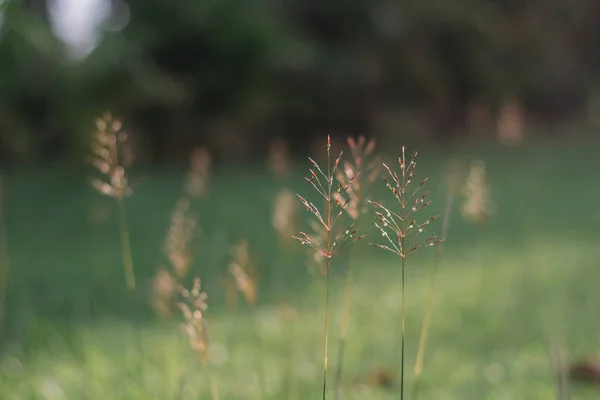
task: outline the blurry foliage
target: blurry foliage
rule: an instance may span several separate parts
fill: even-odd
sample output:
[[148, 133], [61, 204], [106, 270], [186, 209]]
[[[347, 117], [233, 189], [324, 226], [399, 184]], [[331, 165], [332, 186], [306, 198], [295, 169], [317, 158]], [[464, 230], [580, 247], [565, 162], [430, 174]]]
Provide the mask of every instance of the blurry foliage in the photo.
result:
[[452, 134], [463, 121], [465, 106], [480, 99], [494, 109], [508, 96], [518, 96], [528, 109], [546, 116], [570, 115], [584, 107], [590, 86], [598, 82], [600, 33], [600, 4], [592, 0], [529, 1], [498, 0], [445, 2], [441, 0], [379, 1], [257, 0], [249, 3], [230, 0], [182, 1], [112, 0], [112, 14], [102, 27], [104, 35], [98, 47], [84, 61], [69, 61], [65, 47], [52, 33], [44, 0], [3, 0], [0, 31], [0, 162], [33, 160], [37, 157], [68, 153], [76, 157], [87, 146], [93, 116], [108, 108], [129, 123], [140, 136], [152, 162], [179, 156], [196, 142], [204, 142], [217, 151], [236, 142], [244, 152], [262, 151], [273, 135], [287, 134], [295, 150], [307, 149], [310, 136], [327, 132], [344, 134], [382, 133], [393, 128], [387, 119], [401, 109], [414, 110], [432, 122], [435, 133]]

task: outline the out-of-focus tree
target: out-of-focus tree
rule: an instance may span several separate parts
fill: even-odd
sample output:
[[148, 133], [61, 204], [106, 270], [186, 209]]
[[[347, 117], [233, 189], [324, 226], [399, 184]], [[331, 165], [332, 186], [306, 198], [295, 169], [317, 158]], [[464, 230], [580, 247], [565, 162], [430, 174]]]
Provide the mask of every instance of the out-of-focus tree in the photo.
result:
[[271, 137], [285, 134], [295, 150], [306, 149], [313, 135], [331, 134], [390, 133], [406, 127], [406, 115], [420, 117], [431, 133], [448, 136], [464, 129], [466, 109], [477, 103], [496, 113], [508, 99], [517, 99], [527, 111], [545, 118], [572, 117], [583, 109], [591, 88], [599, 84], [600, 4], [593, 0], [558, 0], [554, 2], [409, 0], [403, 1], [330, 0], [258, 0], [251, 2], [220, 0], [166, 2], [157, 0], [110, 0], [110, 11], [101, 25], [98, 46], [84, 59], [71, 59], [67, 47], [53, 34], [48, 11], [55, 0], [0, 0], [0, 160], [31, 160], [40, 155], [74, 154], [87, 146], [93, 116], [109, 108], [128, 123], [152, 161], [177, 158], [196, 141], [242, 158], [245, 152], [259, 155]]

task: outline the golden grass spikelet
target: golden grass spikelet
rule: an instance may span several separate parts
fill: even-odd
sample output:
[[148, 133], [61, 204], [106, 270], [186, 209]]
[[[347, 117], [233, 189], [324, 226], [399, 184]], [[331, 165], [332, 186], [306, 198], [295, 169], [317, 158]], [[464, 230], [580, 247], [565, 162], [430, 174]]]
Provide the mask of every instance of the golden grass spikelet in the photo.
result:
[[291, 243], [293, 235], [296, 229], [295, 219], [297, 212], [297, 203], [296, 197], [292, 191], [288, 189], [281, 189], [275, 196], [272, 218], [273, 227], [278, 234], [283, 244], [288, 245]]
[[99, 171], [103, 178], [92, 178], [92, 185], [100, 194], [119, 199], [132, 195], [132, 190], [128, 182], [126, 170], [132, 163], [134, 158], [134, 154], [129, 143], [129, 135], [122, 128], [122, 121], [114, 119], [110, 113], [106, 113], [101, 117], [97, 118], [95, 122], [96, 131], [94, 133], [91, 148], [92, 155], [88, 159], [91, 165]]
[[483, 224], [487, 218], [495, 212], [496, 208], [495, 203], [491, 197], [491, 191], [490, 186], [487, 181], [487, 175], [485, 163], [481, 160], [472, 161], [466, 182], [463, 188], [463, 192], [465, 199], [462, 205], [461, 210], [464, 217], [468, 220], [476, 223]]
[[282, 178], [287, 176], [290, 174], [292, 167], [292, 158], [290, 152], [288, 143], [283, 138], [276, 138], [269, 144], [269, 153], [268, 164], [269, 168], [277, 177]]
[[151, 303], [158, 315], [166, 319], [171, 317], [172, 315], [173, 302], [175, 294], [177, 293], [178, 285], [177, 281], [167, 269], [164, 267], [158, 270], [152, 282]]
[[[365, 199], [365, 194], [369, 187], [376, 179], [380, 173], [380, 167], [379, 158], [370, 159], [375, 148], [375, 139], [368, 140], [363, 136], [359, 136], [357, 140], [349, 136], [347, 140], [352, 159], [343, 163], [343, 167], [337, 171], [337, 180], [350, 182], [348, 193], [350, 200], [345, 210], [348, 215], [354, 220], [358, 220], [359, 216], [366, 213], [368, 209]], [[337, 201], [342, 201], [341, 194], [336, 194]]]
[[191, 348], [198, 353], [203, 364], [207, 365], [209, 361], [209, 339], [206, 321], [202, 315], [207, 308], [207, 294], [201, 291], [201, 283], [199, 278], [195, 277], [191, 291], [179, 285], [179, 293], [182, 299], [178, 304], [185, 321], [182, 325], [183, 330], [187, 334]]
[[256, 279], [254, 278], [248, 250], [248, 244], [246, 240], [242, 240], [233, 249], [233, 260], [229, 267], [229, 270], [235, 281], [237, 288], [243, 295], [246, 303], [253, 306], [256, 302], [257, 292], [257, 288]]
[[303, 205], [315, 218], [313, 229], [316, 233], [312, 236], [300, 230], [294, 238], [304, 245], [308, 246], [315, 251], [322, 254], [326, 259], [330, 259], [341, 250], [347, 246], [363, 238], [363, 235], [358, 235], [358, 230], [353, 228], [353, 223], [333, 233], [334, 228], [338, 227], [342, 217], [351, 200], [349, 191], [354, 178], [346, 179], [343, 174], [339, 174], [338, 170], [342, 158], [343, 152], [331, 163], [331, 140], [328, 135], [327, 150], [327, 168], [325, 173], [314, 159], [308, 158], [313, 167], [309, 169], [309, 176], [304, 178], [318, 193], [325, 201], [327, 205], [326, 209], [322, 211], [312, 202], [299, 195], [297, 195]]
[[91, 165], [100, 172], [103, 178], [91, 178], [92, 187], [101, 194], [115, 199], [118, 210], [119, 232], [120, 236], [126, 285], [129, 290], [135, 290], [136, 284], [130, 242], [129, 231], [123, 199], [132, 195], [133, 191], [128, 182], [126, 170], [133, 162], [134, 154], [129, 143], [129, 135], [123, 130], [122, 121], [113, 118], [108, 112], [95, 120], [96, 129], [92, 139], [91, 150], [92, 154], [88, 159]]
[[187, 192], [193, 197], [200, 198], [206, 193], [210, 174], [211, 157], [209, 152], [205, 148], [199, 147], [194, 150], [190, 158], [190, 168], [187, 179], [186, 188]]
[[207, 308], [207, 294], [201, 290], [201, 283], [200, 279], [196, 277], [190, 290], [180, 285], [178, 288], [181, 299], [178, 303], [179, 308], [185, 321], [181, 325], [183, 330], [187, 336], [191, 348], [199, 357], [206, 371], [213, 400], [219, 400], [219, 392], [216, 380], [210, 368], [210, 340], [207, 321], [204, 317], [204, 312]]
[[370, 243], [384, 250], [390, 251], [404, 258], [424, 246], [432, 246], [440, 242], [435, 235], [431, 235], [416, 243], [409, 245], [407, 239], [412, 236], [418, 236], [426, 231], [426, 227], [433, 221], [437, 219], [438, 215], [419, 221], [414, 219], [417, 212], [430, 205], [431, 201], [425, 200], [430, 192], [420, 193], [428, 178], [423, 179], [412, 191], [408, 190], [413, 178], [417, 163], [416, 162], [417, 153], [415, 152], [409, 162], [405, 156], [405, 150], [403, 146], [402, 155], [399, 159], [400, 174], [383, 164], [388, 174], [389, 178], [384, 177], [383, 179], [388, 189], [392, 192], [400, 207], [400, 212], [396, 213], [379, 202], [369, 201], [375, 208], [376, 221], [375, 225], [386, 241], [385, 245]]
[[243, 295], [246, 301], [250, 305], [254, 305], [256, 301], [256, 287], [253, 281], [246, 272], [239, 264], [234, 262], [230, 266], [230, 272], [234, 278], [236, 285], [238, 289]]
[[175, 208], [171, 216], [171, 222], [168, 233], [165, 240], [164, 247], [164, 251], [175, 274], [180, 279], [187, 275], [192, 259], [191, 253], [189, 245], [193, 238], [197, 226], [197, 222], [195, 217], [189, 215], [189, 201], [185, 198], [181, 198], [177, 203]]

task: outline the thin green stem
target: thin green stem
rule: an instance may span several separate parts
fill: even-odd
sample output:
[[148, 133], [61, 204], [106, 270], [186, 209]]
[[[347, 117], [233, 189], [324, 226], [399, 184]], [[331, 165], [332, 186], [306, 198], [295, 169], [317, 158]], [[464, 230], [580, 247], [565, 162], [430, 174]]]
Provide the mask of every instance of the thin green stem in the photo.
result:
[[11, 269], [10, 264], [10, 260], [8, 252], [7, 235], [6, 233], [3, 215], [2, 192], [1, 179], [0, 182], [0, 266], [1, 270], [0, 283], [0, 334], [3, 334], [4, 322], [5, 305]]
[[219, 400], [219, 392], [215, 377], [211, 370], [209, 368], [208, 372], [208, 376], [210, 388], [211, 392], [212, 400]]
[[324, 355], [324, 373], [323, 384], [322, 399], [325, 400], [326, 398], [327, 383], [328, 361], [328, 350], [329, 328], [329, 277], [330, 273], [329, 269], [330, 265], [330, 260], [329, 257], [327, 261], [326, 276], [326, 284], [325, 317], [325, 332]]
[[345, 296], [341, 327], [339, 346], [338, 353], [338, 358], [336, 366], [336, 371], [334, 383], [334, 396], [335, 400], [340, 400], [341, 396], [341, 382], [343, 370], [343, 366], [346, 343], [347, 332], [347, 328], [349, 317], [350, 308], [351, 288], [352, 274], [351, 261], [348, 265], [346, 273]]
[[123, 199], [121, 198], [117, 198], [118, 215], [119, 223], [119, 231], [120, 235], [123, 259], [125, 274], [125, 279], [127, 288], [132, 291], [135, 290], [136, 286], [134, 270], [131, 250], [130, 241], [130, 236]]
[[[211, 393], [211, 400], [219, 400], [219, 391], [216, 379], [213, 371], [211, 366], [210, 357], [210, 348], [208, 344], [206, 351], [201, 357], [201, 361], [207, 376]], [[205, 330], [203, 334], [207, 334]]]
[[434, 268], [429, 287], [426, 308], [421, 330], [418, 351], [414, 371], [414, 382], [411, 399], [415, 400], [418, 398], [422, 373], [424, 359], [431, 316], [436, 293], [437, 279], [439, 272], [439, 268], [443, 251], [443, 244], [446, 238], [449, 224], [449, 219], [453, 201], [453, 196], [449, 195], [447, 199], [441, 236], [442, 242], [437, 245], [434, 263]]
[[418, 397], [422, 373], [423, 363], [427, 339], [427, 335], [434, 301], [438, 267], [439, 262], [437, 261], [439, 257], [436, 255], [436, 259], [433, 273], [428, 290], [428, 296], [425, 313], [422, 325], [417, 356], [414, 371], [414, 381], [411, 399], [416, 400]]
[[294, 355], [294, 346], [295, 340], [294, 321], [289, 321], [287, 325], [288, 332], [286, 336], [288, 337], [288, 350], [286, 378], [286, 387], [287, 399], [292, 399], [294, 396], [295, 390], [293, 377], [294, 373], [293, 367]]
[[322, 399], [326, 400], [328, 364], [328, 352], [329, 330], [329, 289], [330, 267], [332, 252], [331, 240], [332, 218], [332, 203], [333, 199], [332, 192], [333, 175], [331, 167], [330, 147], [329, 138], [328, 139], [327, 155], [328, 175], [327, 173], [328, 178], [327, 209], [327, 251], [328, 253], [326, 259], [326, 288], [325, 311], [325, 320], [324, 367], [323, 382]]
[[263, 346], [259, 330], [258, 310], [256, 305], [252, 305], [252, 318], [254, 327], [253, 328], [256, 344], [255, 348], [256, 352], [256, 358], [258, 365], [259, 386], [262, 397], [266, 396], [266, 381], [262, 356], [264, 352], [263, 351]]
[[[405, 174], [405, 167], [402, 168], [402, 183], [401, 198], [402, 220], [402, 230], [401, 228], [402, 235], [400, 239], [401, 257], [401, 335], [401, 367], [400, 390], [400, 399], [403, 400], [404, 396], [404, 385], [405, 353], [405, 262], [407, 254], [406, 247], [406, 238], [407, 230], [406, 223], [409, 216], [407, 210], [405, 199], [405, 193], [407, 185]], [[403, 149], [402, 159], [403, 161], [403, 166], [405, 166], [404, 147]]]
[[401, 303], [402, 301], [401, 310], [401, 329], [402, 333], [401, 338], [401, 369], [400, 392], [400, 399], [403, 400], [404, 390], [404, 379], [405, 357], [405, 257], [403, 256], [401, 260]]

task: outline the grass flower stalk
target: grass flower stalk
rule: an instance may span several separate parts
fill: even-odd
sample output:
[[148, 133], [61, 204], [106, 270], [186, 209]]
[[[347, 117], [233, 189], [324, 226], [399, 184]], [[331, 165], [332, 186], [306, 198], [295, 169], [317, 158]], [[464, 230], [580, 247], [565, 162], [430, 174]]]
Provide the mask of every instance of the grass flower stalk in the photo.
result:
[[[348, 192], [350, 197], [350, 201], [348, 205], [344, 210], [350, 219], [356, 222], [363, 215], [367, 212], [366, 194], [370, 185], [374, 182], [379, 171], [374, 161], [367, 162], [367, 160], [372, 154], [375, 148], [375, 139], [367, 140], [363, 135], [356, 140], [350, 137], [347, 140], [351, 156], [351, 161], [345, 162], [342, 170], [338, 171], [339, 179], [345, 179], [351, 182]], [[334, 378], [334, 399], [339, 400], [341, 397], [341, 384], [343, 372], [343, 367], [346, 345], [347, 331], [350, 314], [351, 292], [353, 270], [352, 269], [352, 258], [350, 258], [346, 271], [344, 297], [340, 330], [340, 334], [337, 357], [336, 368]], [[365, 169], [372, 170], [367, 174]]]
[[235, 285], [237, 289], [242, 295], [247, 305], [252, 311], [252, 318], [254, 338], [256, 343], [255, 349], [256, 349], [257, 370], [259, 379], [259, 387], [263, 398], [266, 394], [266, 380], [262, 356], [262, 342], [259, 330], [258, 310], [256, 305], [257, 299], [257, 281], [256, 273], [251, 263], [247, 240], [241, 240], [233, 249], [233, 260], [230, 264], [229, 269], [230, 273], [234, 280]]
[[405, 300], [406, 296], [406, 260], [408, 256], [424, 246], [432, 246], [440, 242], [434, 234], [421, 241], [410, 243], [408, 239], [412, 236], [417, 236], [426, 231], [426, 226], [439, 217], [437, 216], [430, 217], [418, 222], [414, 219], [419, 211], [431, 204], [426, 198], [430, 192], [419, 193], [427, 181], [427, 177], [417, 185], [415, 189], [411, 189], [410, 185], [412, 181], [416, 167], [416, 151], [412, 156], [409, 162], [405, 155], [405, 148], [402, 146], [402, 154], [399, 160], [400, 174], [383, 164], [389, 176], [383, 178], [387, 188], [392, 192], [400, 208], [399, 213], [395, 212], [378, 202], [370, 201], [375, 209], [376, 221], [375, 225], [385, 240], [384, 244], [370, 243], [372, 245], [395, 254], [401, 258], [401, 358], [400, 381], [400, 398], [404, 400], [405, 352], [406, 331], [405, 326], [406, 304]]
[[10, 260], [8, 252], [8, 248], [5, 225], [4, 216], [3, 191], [2, 180], [0, 175], [0, 336], [3, 332], [4, 322], [5, 305], [11, 269], [10, 264]]
[[129, 290], [135, 290], [136, 284], [130, 241], [130, 234], [125, 210], [124, 199], [132, 195], [132, 190], [127, 178], [126, 169], [132, 164], [134, 156], [129, 143], [129, 135], [123, 130], [122, 122], [112, 117], [109, 112], [96, 119], [96, 130], [94, 134], [91, 148], [92, 154], [89, 158], [89, 162], [100, 172], [102, 178], [92, 178], [92, 186], [101, 194], [112, 198], [116, 201], [117, 209], [117, 214], [126, 285]]
[[210, 367], [210, 353], [209, 355], [210, 344], [208, 330], [208, 325], [204, 316], [204, 312], [207, 308], [206, 301], [207, 297], [206, 293], [202, 292], [199, 278], [195, 278], [191, 290], [186, 289], [182, 286], [179, 287], [179, 292], [182, 299], [178, 304], [185, 321], [181, 326], [189, 338], [190, 347], [195, 351], [207, 373], [211, 394], [212, 400], [219, 400], [219, 391], [216, 379]]
[[[304, 245], [308, 246], [324, 259], [325, 289], [324, 351], [323, 356], [323, 374], [322, 399], [326, 399], [327, 391], [328, 359], [329, 328], [330, 322], [330, 271], [332, 258], [342, 249], [362, 238], [352, 224], [336, 233], [333, 229], [339, 227], [336, 225], [345, 214], [344, 210], [350, 203], [349, 189], [353, 180], [346, 180], [337, 173], [343, 152], [331, 163], [331, 140], [328, 135], [327, 144], [327, 166], [326, 173], [322, 170], [318, 163], [309, 157], [312, 166], [309, 170], [310, 175], [305, 178], [325, 201], [325, 210], [321, 211], [314, 203], [298, 195], [301, 202], [315, 218], [321, 234], [317, 233], [310, 235], [304, 232], [300, 232], [294, 238]], [[337, 185], [333, 184], [337, 177]]]

